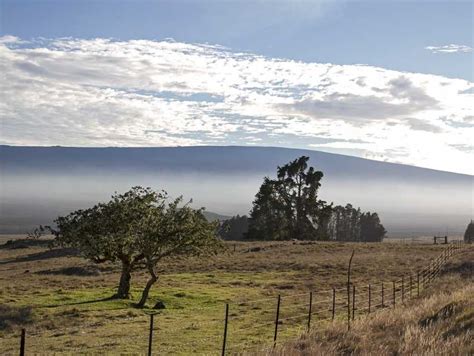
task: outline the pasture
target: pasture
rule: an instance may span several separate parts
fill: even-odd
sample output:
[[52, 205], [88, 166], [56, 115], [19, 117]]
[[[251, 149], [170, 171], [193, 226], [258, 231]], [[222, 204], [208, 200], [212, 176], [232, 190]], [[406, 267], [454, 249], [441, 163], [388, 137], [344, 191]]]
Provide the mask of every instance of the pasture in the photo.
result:
[[[24, 326], [27, 330], [27, 351], [34, 353], [49, 353], [53, 352], [80, 353], [106, 352], [115, 353], [145, 353], [148, 345], [148, 312], [156, 312], [153, 348], [159, 354], [220, 354], [222, 339], [225, 303], [229, 303], [228, 353], [270, 345], [273, 340], [276, 297], [281, 294], [282, 302], [279, 342], [295, 338], [305, 330], [308, 292], [315, 291], [314, 320], [327, 320], [331, 312], [326, 305], [330, 305], [332, 288], [338, 291], [335, 320], [343, 319], [345, 314], [343, 292], [347, 278], [346, 273], [349, 256], [355, 250], [352, 272], [352, 282], [363, 289], [370, 283], [375, 286], [382, 281], [391, 282], [409, 274], [415, 275], [443, 251], [444, 246], [421, 243], [348, 243], [295, 241], [291, 242], [227, 242], [227, 251], [210, 258], [171, 258], [162, 263], [159, 280], [150, 293], [148, 308], [142, 310], [132, 307], [148, 278], [143, 271], [136, 271], [132, 278], [132, 300], [111, 300], [107, 298], [114, 293], [119, 276], [119, 267], [111, 264], [93, 264], [77, 256], [69, 249], [49, 250], [44, 242], [13, 248], [3, 245], [0, 249], [0, 330], [0, 349], [7, 354], [17, 354], [19, 346], [19, 329]], [[471, 245], [454, 256], [449, 265], [471, 263], [474, 259], [474, 250]], [[162, 301], [166, 309], [156, 310], [150, 309], [158, 301]], [[16, 236], [3, 236], [2, 243]], [[325, 321], [319, 327], [331, 322]]]

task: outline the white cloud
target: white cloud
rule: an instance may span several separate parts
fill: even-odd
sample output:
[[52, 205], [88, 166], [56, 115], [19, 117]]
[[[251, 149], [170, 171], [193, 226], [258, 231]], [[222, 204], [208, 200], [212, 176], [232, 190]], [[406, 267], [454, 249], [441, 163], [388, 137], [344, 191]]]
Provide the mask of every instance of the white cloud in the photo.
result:
[[424, 48], [434, 53], [468, 53], [473, 51], [473, 48], [469, 46], [465, 45], [451, 44], [447, 44], [449, 45], [437, 46], [428, 46]]
[[310, 147], [444, 170], [474, 174], [473, 168], [468, 164], [474, 157], [469, 149], [474, 132], [474, 122], [465, 119], [473, 116], [473, 82], [423, 74], [399, 72], [370, 66], [309, 63], [269, 58], [247, 53], [236, 53], [220, 46], [188, 44], [172, 41], [114, 41], [106, 39], [88, 40], [69, 38], [25, 42], [11, 36], [0, 38], [0, 114], [1, 122], [0, 143], [19, 145], [110, 146], [149, 146], [251, 144]]

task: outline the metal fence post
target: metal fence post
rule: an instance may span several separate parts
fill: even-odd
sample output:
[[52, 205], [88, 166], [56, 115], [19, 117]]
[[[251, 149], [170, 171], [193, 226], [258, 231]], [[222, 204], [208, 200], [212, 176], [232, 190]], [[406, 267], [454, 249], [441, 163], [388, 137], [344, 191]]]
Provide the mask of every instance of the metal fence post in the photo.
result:
[[21, 330], [20, 347], [20, 356], [24, 356], [25, 354], [25, 346], [26, 332], [25, 328], [22, 328]]
[[382, 281], [381, 286], [381, 305], [383, 309], [384, 307], [384, 284]]
[[226, 303], [225, 312], [225, 318], [224, 331], [223, 340], [222, 351], [221, 355], [224, 356], [225, 354], [226, 345], [227, 333], [228, 320], [229, 310], [229, 305], [230, 304]]
[[335, 288], [333, 288], [332, 299], [332, 320], [336, 319], [335, 318], [335, 295], [336, 291], [335, 293]]
[[396, 303], [396, 286], [395, 281], [392, 282], [393, 288], [393, 307], [395, 307]]
[[371, 286], [369, 283], [368, 288], [368, 312], [370, 315], [371, 309]]
[[417, 272], [417, 295], [419, 298], [420, 292], [420, 272]]
[[279, 318], [280, 308], [281, 297], [279, 294], [278, 297], [277, 304], [276, 315], [275, 322], [274, 339], [274, 347], [276, 344], [278, 329]]
[[405, 292], [404, 283], [404, 278], [403, 275], [401, 280], [402, 296], [402, 304], [404, 304], [404, 296]]
[[352, 320], [356, 319], [355, 318], [355, 303], [356, 289], [355, 285], [353, 285], [352, 296]]
[[152, 354], [152, 343], [153, 337], [154, 319], [154, 314], [150, 314], [150, 318], [149, 333], [148, 353], [148, 356], [151, 356]]
[[312, 307], [312, 301], [313, 293], [314, 292], [310, 291], [309, 298], [309, 302], [308, 319], [308, 324], [307, 326], [309, 332], [311, 325]]

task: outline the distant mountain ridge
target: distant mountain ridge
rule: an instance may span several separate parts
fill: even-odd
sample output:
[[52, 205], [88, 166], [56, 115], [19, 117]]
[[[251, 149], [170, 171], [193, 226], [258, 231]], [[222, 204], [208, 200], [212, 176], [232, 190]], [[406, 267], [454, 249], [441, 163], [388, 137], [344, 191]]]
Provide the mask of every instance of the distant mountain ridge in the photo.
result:
[[18, 231], [37, 224], [50, 222], [55, 216], [108, 198], [115, 191], [123, 191], [135, 185], [151, 186], [156, 189], [165, 189], [173, 195], [184, 195], [185, 199], [192, 198], [196, 207], [204, 206], [209, 210], [225, 216], [248, 213], [263, 176], [275, 176], [277, 166], [282, 165], [302, 155], [310, 156], [309, 164], [324, 172], [321, 191], [322, 198], [336, 204], [351, 203], [364, 209], [378, 212], [389, 231], [413, 231], [431, 233], [448, 230], [462, 230], [473, 215], [473, 176], [378, 161], [318, 151], [272, 147], [224, 146], [125, 148], [16, 147], [0, 145], [0, 231]]
[[401, 172], [423, 176], [434, 175], [432, 176], [454, 175], [468, 177], [474, 176], [406, 165], [379, 161], [344, 155], [313, 150], [273, 147], [233, 146], [201, 146], [167, 147], [105, 147], [101, 148], [53, 146], [49, 147], [33, 146], [14, 146], [0, 145], [0, 153], [2, 169], [34, 170], [79, 169], [87, 168], [106, 169], [110, 168], [127, 170], [134, 168], [152, 171], [157, 169], [177, 171], [181, 170], [206, 171], [237, 171], [241, 172], [265, 170], [302, 155], [309, 155], [324, 170], [333, 173], [342, 173], [349, 169], [357, 168], [359, 172], [364, 168], [370, 168], [371, 173], [396, 174]]

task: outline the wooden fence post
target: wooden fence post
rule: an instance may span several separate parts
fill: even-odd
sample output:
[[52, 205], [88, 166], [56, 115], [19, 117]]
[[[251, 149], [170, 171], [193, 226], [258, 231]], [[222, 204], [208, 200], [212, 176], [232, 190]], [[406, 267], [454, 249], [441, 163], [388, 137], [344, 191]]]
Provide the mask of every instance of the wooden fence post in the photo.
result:
[[148, 351], [148, 356], [151, 356], [152, 354], [152, 343], [153, 337], [154, 319], [154, 314], [150, 314], [150, 318], [149, 333]]
[[22, 328], [21, 330], [20, 347], [20, 356], [24, 356], [25, 354], [25, 346], [26, 332], [25, 328]]
[[355, 318], [355, 302], [356, 290], [355, 285], [353, 285], [352, 294], [352, 320], [356, 319]]
[[392, 282], [393, 288], [393, 306], [395, 309], [396, 301], [396, 288], [395, 290], [396, 286], [395, 281]]
[[225, 310], [225, 318], [224, 331], [223, 340], [222, 351], [221, 355], [224, 356], [225, 354], [226, 345], [227, 333], [228, 320], [229, 310], [229, 305], [230, 304], [226, 303]]
[[310, 291], [309, 298], [308, 319], [308, 324], [307, 326], [309, 332], [311, 325], [312, 307], [312, 301], [313, 293], [314, 292]]
[[279, 318], [280, 308], [281, 297], [279, 294], [278, 297], [277, 304], [276, 315], [275, 322], [274, 339], [274, 347], [276, 344], [278, 329]]
[[381, 287], [381, 305], [383, 309], [384, 307], [384, 284], [382, 280]]
[[368, 288], [368, 312], [370, 315], [371, 309], [371, 286], [369, 283]]
[[404, 282], [404, 277], [402, 276], [401, 284], [402, 292], [402, 304], [404, 304], [404, 297], [405, 293]]
[[420, 292], [420, 273], [418, 270], [417, 275], [417, 295], [419, 298]]
[[332, 290], [333, 291], [332, 296], [332, 320], [336, 319], [335, 318], [335, 298], [336, 300], [335, 295], [336, 291], [334, 287]]

